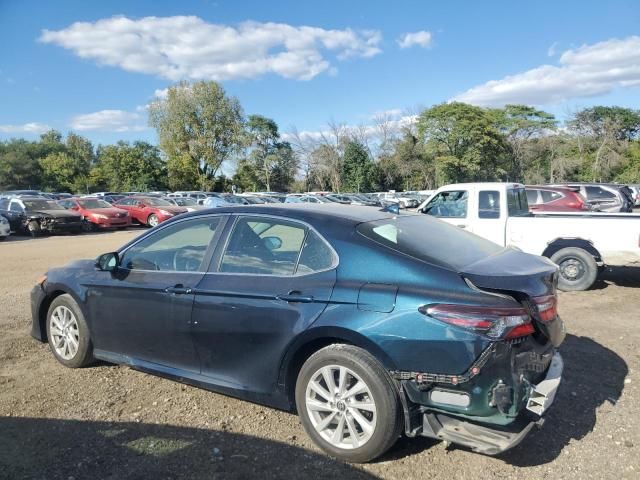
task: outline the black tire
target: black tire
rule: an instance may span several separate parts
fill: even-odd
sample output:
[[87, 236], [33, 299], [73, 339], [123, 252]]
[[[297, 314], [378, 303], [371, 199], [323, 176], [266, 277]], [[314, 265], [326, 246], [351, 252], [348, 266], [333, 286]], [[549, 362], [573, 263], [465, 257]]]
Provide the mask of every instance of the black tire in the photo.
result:
[[32, 220], [28, 222], [27, 226], [27, 230], [31, 237], [35, 238], [41, 236], [42, 232], [39, 222], [35, 220]]
[[[66, 293], [55, 298], [48, 309], [46, 321], [47, 338], [51, 350], [55, 358], [63, 365], [70, 368], [79, 368], [87, 366], [94, 362], [93, 352], [93, 348], [88, 327], [82, 311], [73, 298]], [[77, 324], [78, 337], [77, 340], [78, 345], [76, 353], [70, 358], [64, 358], [56, 349], [54, 342], [54, 335], [52, 335], [52, 325], [54, 313], [58, 307], [63, 307], [68, 309], [72, 312]]]
[[[396, 442], [402, 431], [403, 421], [402, 412], [397, 391], [390, 376], [380, 363], [368, 352], [360, 348], [349, 345], [333, 344], [320, 350], [309, 357], [302, 367], [297, 378], [295, 394], [297, 410], [305, 430], [310, 437], [320, 448], [333, 457], [349, 462], [359, 463], [371, 461], [383, 454]], [[342, 448], [334, 445], [320, 435], [313, 424], [306, 406], [306, 396], [308, 384], [320, 369], [329, 365], [347, 368], [357, 375], [366, 385], [371, 393], [376, 411], [375, 427], [371, 436], [363, 445], [356, 448]], [[345, 400], [341, 409], [336, 403], [336, 408], [345, 411]]]
[[91, 222], [87, 220], [83, 220], [82, 223], [82, 231], [89, 233], [96, 231], [96, 226]]
[[560, 250], [551, 256], [551, 260], [560, 267], [560, 271], [558, 283], [558, 289], [565, 291], [581, 291], [589, 289], [596, 280], [598, 273], [598, 267], [594, 258], [591, 254], [583, 249], [575, 247], [568, 247]]
[[152, 228], [156, 226], [160, 223], [158, 217], [154, 214], [150, 214], [147, 220], [147, 225]]

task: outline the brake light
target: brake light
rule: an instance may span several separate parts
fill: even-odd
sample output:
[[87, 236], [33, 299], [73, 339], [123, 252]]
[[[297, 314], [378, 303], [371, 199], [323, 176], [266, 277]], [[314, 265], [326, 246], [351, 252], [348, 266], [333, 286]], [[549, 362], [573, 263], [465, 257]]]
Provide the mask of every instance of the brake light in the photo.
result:
[[555, 319], [557, 315], [557, 297], [553, 295], [548, 296], [534, 297], [533, 300], [537, 308], [541, 321], [546, 323], [551, 321]]
[[493, 339], [510, 339], [525, 336], [535, 332], [531, 322], [531, 318], [524, 308], [517, 308], [490, 307], [444, 304], [437, 304], [420, 307], [420, 312], [445, 323], [473, 331], [487, 336]]
[[584, 209], [585, 205], [585, 203], [581, 195], [575, 194], [573, 195], [572, 196], [573, 200], [570, 200], [567, 204], [568, 207], [573, 208], [580, 209]]

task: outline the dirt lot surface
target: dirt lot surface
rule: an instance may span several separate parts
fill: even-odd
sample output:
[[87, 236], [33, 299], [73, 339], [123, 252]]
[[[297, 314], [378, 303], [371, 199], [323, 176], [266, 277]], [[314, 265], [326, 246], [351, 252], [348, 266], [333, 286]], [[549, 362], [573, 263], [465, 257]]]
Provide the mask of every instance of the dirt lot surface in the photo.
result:
[[640, 270], [626, 269], [606, 273], [596, 289], [586, 292], [561, 294], [560, 306], [569, 334], [561, 349], [565, 360], [564, 383], [542, 429], [533, 432], [520, 446], [496, 458], [486, 457], [426, 439], [401, 439], [387, 455], [375, 463], [359, 466], [345, 465], [324, 455], [307, 438], [296, 416], [183, 385], [121, 367], [104, 364], [80, 370], [66, 369], [55, 361], [48, 348], [29, 337], [30, 319], [29, 292], [37, 277], [49, 267], [112, 250], [140, 232], [134, 231], [32, 239], [13, 237], [0, 246], [0, 478], [69, 479], [100, 478], [116, 479], [207, 478], [393, 478], [405, 480], [415, 478], [519, 478], [640, 479]]

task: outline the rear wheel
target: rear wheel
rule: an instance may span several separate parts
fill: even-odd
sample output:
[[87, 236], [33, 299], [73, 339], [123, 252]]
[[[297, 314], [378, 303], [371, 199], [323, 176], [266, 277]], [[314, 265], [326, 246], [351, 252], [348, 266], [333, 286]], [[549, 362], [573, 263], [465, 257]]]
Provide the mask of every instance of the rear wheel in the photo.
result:
[[71, 368], [84, 367], [93, 362], [92, 347], [88, 328], [81, 310], [73, 298], [68, 293], [55, 298], [49, 307], [46, 326], [48, 342], [52, 352], [57, 360], [64, 365]]
[[402, 418], [397, 393], [388, 374], [376, 359], [363, 349], [348, 345], [332, 345], [318, 351], [307, 360], [300, 371], [296, 385], [296, 403], [299, 416], [307, 433], [317, 445], [330, 455], [349, 462], [367, 462], [383, 454], [395, 443], [402, 430]]
[[572, 247], [561, 249], [551, 256], [551, 260], [559, 266], [559, 272], [558, 289], [565, 291], [581, 291], [586, 290], [592, 286], [596, 279], [598, 274], [598, 267], [594, 258], [590, 253], [580, 248]]
[[85, 219], [82, 222], [82, 229], [83, 231], [88, 233], [92, 232], [96, 230], [96, 226], [91, 222]]
[[154, 214], [150, 214], [147, 220], [147, 222], [148, 226], [153, 227], [157, 226], [160, 223], [158, 217]]

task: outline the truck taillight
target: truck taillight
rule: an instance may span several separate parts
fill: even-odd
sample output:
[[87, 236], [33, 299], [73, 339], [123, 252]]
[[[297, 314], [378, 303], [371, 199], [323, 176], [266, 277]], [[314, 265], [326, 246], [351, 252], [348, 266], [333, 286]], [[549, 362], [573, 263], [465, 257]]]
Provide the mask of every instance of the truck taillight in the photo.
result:
[[541, 321], [546, 323], [551, 321], [555, 319], [557, 315], [557, 297], [554, 295], [550, 295], [548, 296], [534, 297], [533, 300], [537, 308]]
[[445, 304], [436, 304], [419, 307], [420, 312], [447, 324], [473, 331], [494, 339], [511, 339], [529, 335], [534, 332], [530, 317], [524, 308], [517, 308], [491, 307]]

